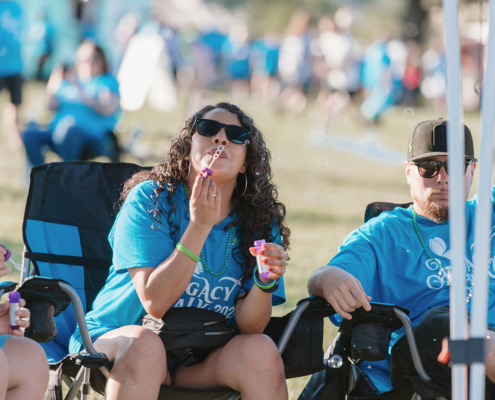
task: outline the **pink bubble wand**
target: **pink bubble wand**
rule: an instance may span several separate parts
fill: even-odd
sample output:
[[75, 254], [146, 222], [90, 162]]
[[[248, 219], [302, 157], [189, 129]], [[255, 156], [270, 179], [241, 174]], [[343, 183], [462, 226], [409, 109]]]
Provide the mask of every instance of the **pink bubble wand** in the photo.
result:
[[202, 171], [203, 180], [204, 180], [208, 177], [213, 175], [213, 171], [211, 169], [212, 166], [215, 161], [216, 160], [217, 160], [223, 151], [224, 150], [224, 146], [223, 145], [219, 145], [214, 155], [213, 154], [213, 159], [209, 166], [204, 168]]

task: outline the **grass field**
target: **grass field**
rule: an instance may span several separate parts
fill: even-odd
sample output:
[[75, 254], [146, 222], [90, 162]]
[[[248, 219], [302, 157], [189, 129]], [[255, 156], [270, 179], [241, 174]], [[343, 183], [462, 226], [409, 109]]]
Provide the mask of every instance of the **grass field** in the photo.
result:
[[[287, 303], [274, 309], [275, 315], [282, 315], [291, 310], [299, 300], [307, 295], [307, 281], [312, 271], [328, 262], [336, 252], [348, 233], [362, 223], [366, 205], [372, 201], [409, 202], [410, 197], [402, 165], [325, 147], [323, 143], [316, 143], [311, 136], [310, 122], [316, 118], [310, 107], [305, 113], [298, 115], [282, 112], [278, 107], [251, 100], [233, 101], [228, 94], [214, 93], [210, 95], [212, 101], [228, 100], [239, 105], [252, 116], [265, 136], [268, 146], [278, 161], [273, 163], [274, 178], [279, 190], [280, 200], [287, 206], [287, 221], [291, 230], [290, 267], [286, 275]], [[7, 144], [7, 133], [3, 129], [0, 140], [0, 242], [12, 250], [16, 261], [20, 263], [23, 246], [21, 228], [27, 190], [24, 167], [25, 159], [23, 150], [12, 151]], [[164, 155], [167, 150], [169, 139], [185, 118], [185, 101], [181, 101], [181, 108], [172, 114], [162, 114], [149, 109], [124, 114], [123, 119], [130, 129], [121, 136], [125, 143], [134, 127], [144, 126], [144, 133], [138, 143], [154, 149]], [[392, 109], [383, 116], [383, 120], [377, 127], [376, 139], [383, 145], [403, 153], [405, 157], [410, 127], [423, 120], [446, 116], [444, 111], [442, 116], [428, 108], [414, 109], [414, 114], [404, 111], [404, 107]], [[21, 121], [26, 122], [34, 113], [42, 121], [47, 121], [49, 116], [45, 109], [43, 84], [27, 83], [24, 88], [24, 100]], [[363, 127], [351, 114], [345, 112], [326, 129], [326, 138], [341, 136], [359, 141], [364, 139]], [[477, 154], [480, 124], [478, 114], [469, 114], [465, 118], [475, 137], [475, 148]], [[291, 399], [296, 399], [309, 378], [288, 380]], [[335, 333], [335, 329], [326, 323], [325, 334], [327, 344]], [[0, 94], [0, 111], [7, 102], [6, 92]], [[6, 279], [16, 281], [19, 275], [13, 272]], [[49, 154], [48, 161], [57, 161], [55, 154]], [[306, 131], [306, 138], [302, 138], [298, 131]], [[137, 162], [129, 156], [123, 161]], [[159, 161], [150, 159], [149, 164]]]

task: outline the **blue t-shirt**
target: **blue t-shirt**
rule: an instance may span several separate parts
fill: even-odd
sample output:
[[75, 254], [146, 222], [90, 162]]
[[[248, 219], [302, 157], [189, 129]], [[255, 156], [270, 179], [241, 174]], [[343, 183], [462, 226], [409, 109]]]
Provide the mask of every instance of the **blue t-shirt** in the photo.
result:
[[22, 26], [22, 14], [20, 6], [14, 1], [4, 1], [0, 0], [0, 78], [19, 75], [22, 71], [23, 66], [22, 62], [20, 41]]
[[276, 75], [279, 56], [279, 50], [280, 44], [273, 40], [263, 38], [259, 38], [253, 42], [251, 49], [251, 61], [253, 65], [253, 70], [261, 74], [272, 75]]
[[[92, 310], [85, 316], [89, 331], [93, 340], [107, 332], [123, 326], [140, 324], [143, 317], [147, 314], [140, 301], [128, 272], [129, 268], [156, 267], [170, 256], [189, 224], [189, 205], [183, 186], [179, 185], [172, 195], [176, 208], [174, 220], [179, 229], [173, 235], [167, 217], [170, 206], [167, 200], [169, 194], [166, 190], [159, 195], [159, 207], [163, 213], [156, 215], [162, 225], [157, 229], [158, 224], [154, 220], [152, 212], [156, 207], [151, 198], [155, 198], [153, 186], [158, 184], [152, 181], [145, 181], [135, 186], [128, 195], [109, 235], [109, 240], [113, 250], [113, 264], [109, 272], [105, 285], [95, 299]], [[224, 274], [214, 276], [198, 263], [188, 287], [172, 307], [195, 307], [213, 310], [226, 315], [228, 323], [235, 324], [235, 301], [242, 290], [239, 281], [243, 274], [242, 267], [234, 258], [235, 249], [238, 242], [238, 230], [235, 226], [228, 258], [228, 267]], [[217, 273], [221, 272], [225, 265], [225, 255], [230, 232], [224, 228], [234, 220], [229, 216], [218, 225], [214, 225], [203, 247], [203, 254], [209, 269]], [[272, 304], [276, 306], [285, 302], [285, 288], [282, 276], [278, 289], [272, 294]], [[70, 340], [69, 349], [71, 353], [79, 352], [82, 344], [78, 327]], [[275, 243], [281, 244], [280, 235], [275, 229], [272, 234]], [[254, 282], [252, 278], [244, 284], [250, 290]]]
[[224, 65], [231, 79], [245, 79], [249, 78], [250, 72], [249, 58], [250, 52], [250, 47], [248, 43], [229, 39], [225, 43], [222, 48], [224, 59]]
[[[63, 80], [55, 95], [59, 102], [59, 106], [51, 123], [51, 129], [54, 130], [59, 122], [67, 117], [72, 118], [73, 124], [80, 128], [92, 136], [99, 138], [103, 137], [107, 132], [112, 131], [116, 122], [116, 116], [117, 112], [111, 115], [103, 115], [92, 109], [89, 105], [85, 104], [80, 94], [80, 90], [72, 83], [67, 80]], [[109, 94], [119, 96], [119, 86], [117, 81], [114, 76], [108, 73], [93, 77], [89, 82], [78, 82], [85, 95], [85, 96], [96, 100], [100, 95]]]
[[[417, 325], [429, 309], [449, 304], [449, 288], [446, 274], [440, 272], [437, 265], [425, 252], [415, 230], [412, 209], [397, 208], [391, 212], [385, 212], [367, 222], [349, 235], [337, 254], [328, 264], [343, 269], [359, 279], [367, 295], [372, 296], [372, 301], [398, 305], [410, 310], [410, 318], [413, 326]], [[437, 223], [417, 215], [417, 225], [428, 252], [449, 271], [451, 267], [451, 257], [449, 223]], [[491, 249], [490, 256], [489, 285], [488, 324], [495, 327], [495, 239], [495, 186], [490, 194], [494, 205], [492, 209]], [[476, 196], [466, 202], [466, 229], [467, 237], [465, 262], [467, 275], [472, 280], [475, 225], [475, 211], [478, 201]], [[405, 333], [403, 328], [392, 334], [391, 346]], [[365, 363], [365, 372], [374, 372], [373, 367], [376, 363]], [[383, 369], [383, 362], [380, 362], [380, 369]], [[369, 374], [373, 381], [375, 374]], [[472, 302], [468, 302], [469, 312]]]

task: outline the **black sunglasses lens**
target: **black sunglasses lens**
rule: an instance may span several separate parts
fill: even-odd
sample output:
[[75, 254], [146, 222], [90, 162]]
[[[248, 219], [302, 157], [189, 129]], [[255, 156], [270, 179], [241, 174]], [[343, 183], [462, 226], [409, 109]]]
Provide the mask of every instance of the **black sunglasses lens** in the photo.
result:
[[207, 137], [212, 137], [216, 135], [221, 129], [221, 126], [217, 121], [204, 119], [205, 120], [198, 120], [197, 125], [197, 130], [200, 135]]
[[238, 144], [244, 144], [245, 140], [247, 140], [249, 136], [249, 131], [242, 127], [234, 125], [228, 125], [226, 131], [227, 138], [232, 142]]
[[417, 164], [420, 176], [424, 178], [431, 178], [437, 175], [438, 172], [440, 167], [435, 161], [424, 161]]

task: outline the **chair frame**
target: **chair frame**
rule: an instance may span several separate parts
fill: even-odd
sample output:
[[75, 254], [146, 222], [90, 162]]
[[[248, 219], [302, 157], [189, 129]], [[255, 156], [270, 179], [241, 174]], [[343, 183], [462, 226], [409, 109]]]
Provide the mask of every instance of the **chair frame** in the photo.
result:
[[[59, 286], [69, 297], [72, 302], [77, 322], [78, 322], [82, 341], [85, 351], [91, 355], [99, 355], [93, 345], [85, 319], [85, 313], [80, 298], [70, 284], [59, 282]], [[82, 365], [76, 377], [73, 381], [68, 377], [63, 375], [63, 380], [69, 387], [69, 391], [63, 400], [74, 400], [76, 397], [82, 400], [89, 400], [90, 390], [90, 379], [91, 369], [83, 366]], [[280, 354], [283, 353], [296, 326], [302, 314], [310, 304], [309, 300], [305, 300], [300, 303], [292, 313], [277, 345]], [[29, 275], [31, 261], [23, 255], [22, 269], [20, 278], [21, 284], [26, 280]], [[241, 399], [241, 394], [233, 389], [225, 400], [236, 400]], [[105, 365], [99, 368], [103, 375], [108, 379], [110, 375], [110, 371]], [[0, 297], [4, 290], [0, 289]], [[24, 254], [26, 251], [26, 247], [24, 247]], [[79, 396], [79, 391], [81, 391], [81, 395]]]

